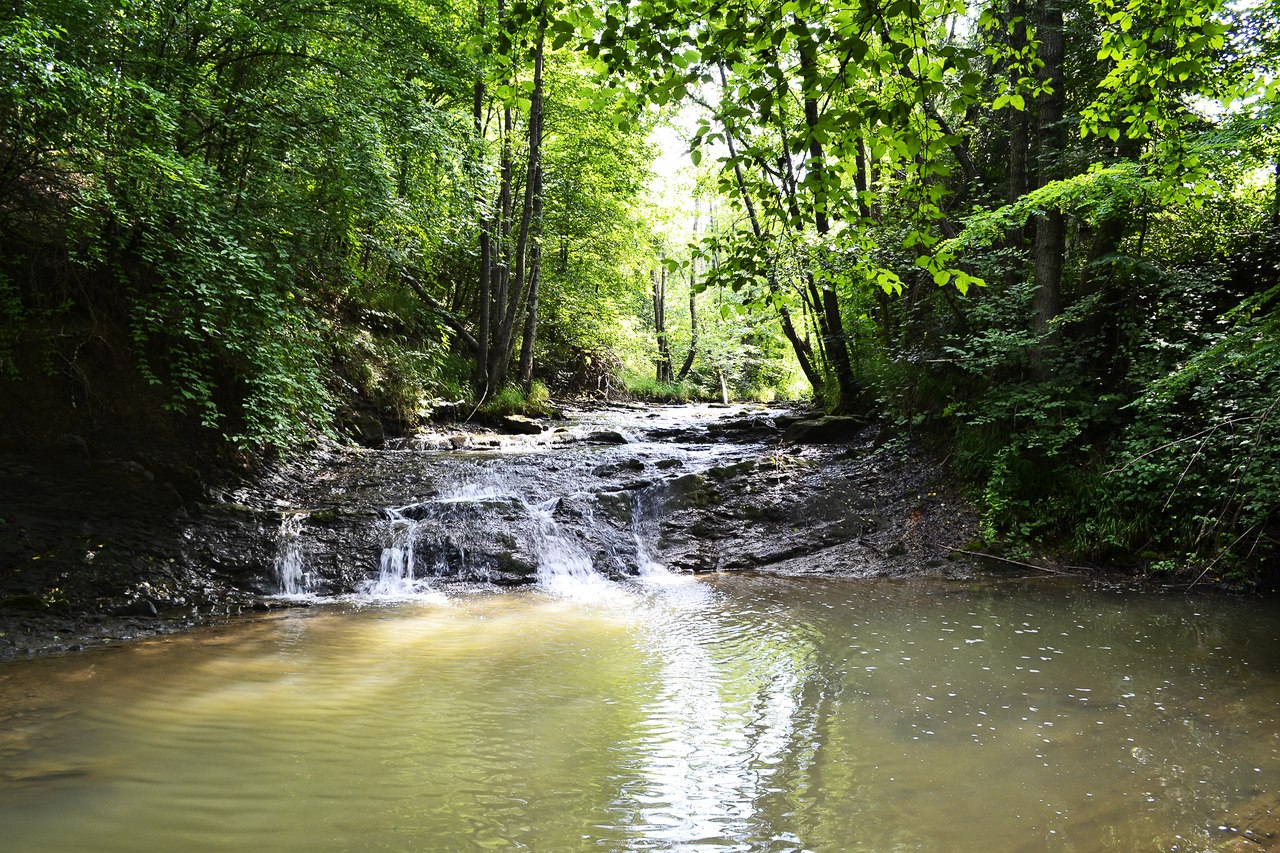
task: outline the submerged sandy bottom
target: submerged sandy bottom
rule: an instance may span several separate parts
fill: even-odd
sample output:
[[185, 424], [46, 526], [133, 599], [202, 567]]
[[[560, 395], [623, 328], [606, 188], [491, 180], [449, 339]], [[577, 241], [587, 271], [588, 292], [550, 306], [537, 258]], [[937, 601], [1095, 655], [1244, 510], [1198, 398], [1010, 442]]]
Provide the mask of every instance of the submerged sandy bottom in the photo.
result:
[[1013, 850], [1202, 849], [1229, 836], [1235, 818], [1280, 786], [1280, 620], [1242, 601], [1105, 593], [1058, 581], [982, 584], [930, 581], [853, 581], [716, 576], [660, 584], [606, 585], [564, 594], [469, 592], [381, 606], [335, 603], [85, 654], [0, 665], [0, 821], [8, 850], [471, 849]]

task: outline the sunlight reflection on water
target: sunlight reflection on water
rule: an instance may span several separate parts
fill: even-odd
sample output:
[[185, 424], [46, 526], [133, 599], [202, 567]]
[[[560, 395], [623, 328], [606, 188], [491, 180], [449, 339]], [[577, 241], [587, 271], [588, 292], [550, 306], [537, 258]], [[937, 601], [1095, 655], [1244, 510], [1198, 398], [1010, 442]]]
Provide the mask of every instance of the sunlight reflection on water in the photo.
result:
[[985, 585], [935, 582], [851, 582], [720, 576], [608, 585], [605, 595], [474, 591], [393, 606], [333, 603], [120, 648], [0, 666], [0, 818], [11, 850], [338, 849], [381, 847], [453, 850], [490, 846], [536, 849], [669, 849], [701, 845], [747, 850], [994, 850], [1171, 848], [1179, 834], [1193, 850], [1226, 837], [1216, 829], [1232, 807], [1275, 791], [1280, 778], [1278, 621], [1254, 602], [1110, 594], [1059, 583]]

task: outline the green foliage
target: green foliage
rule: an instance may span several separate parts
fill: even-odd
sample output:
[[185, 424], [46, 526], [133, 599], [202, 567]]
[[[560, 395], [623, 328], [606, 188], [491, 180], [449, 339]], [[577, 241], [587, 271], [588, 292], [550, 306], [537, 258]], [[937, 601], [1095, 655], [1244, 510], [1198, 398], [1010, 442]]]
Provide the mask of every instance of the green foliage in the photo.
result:
[[467, 93], [470, 67], [455, 45], [459, 19], [431, 3], [338, 4], [320, 9], [285, 4], [73, 4], [38, 0], [15, 9], [0, 28], [0, 52], [17, 74], [0, 94], [1, 194], [19, 241], [34, 256], [48, 256], [44, 218], [54, 209], [57, 235], [83, 275], [112, 280], [115, 288], [70, 290], [75, 276], [22, 280], [6, 291], [5, 330], [30, 317], [110, 318], [127, 325], [145, 378], [169, 391], [169, 409], [189, 415], [241, 447], [286, 451], [334, 424], [336, 390], [325, 359], [328, 316], [387, 299], [387, 291], [403, 289], [405, 267], [426, 265], [457, 222], [457, 189], [446, 183], [452, 163], [462, 158], [451, 135], [457, 124], [440, 106]]
[[[526, 328], [525, 365], [559, 386], [608, 394], [618, 373], [630, 395], [668, 400], [810, 395], [829, 406], [880, 405], [899, 420], [944, 435], [981, 505], [984, 535], [1021, 547], [1059, 547], [1102, 559], [1135, 552], [1217, 576], [1256, 569], [1276, 554], [1278, 364], [1274, 163], [1280, 158], [1280, 7], [1271, 0], [1228, 7], [1219, 0], [1091, 0], [1089, 4], [920, 2], [731, 4], [681, 1], [451, 5], [436, 0], [132, 2], [25, 0], [0, 16], [0, 226], [0, 369], [12, 371], [18, 350], [61, 333], [89, 340], [103, 328], [128, 329], [133, 359], [174, 410], [243, 447], [284, 451], [369, 411], [405, 430], [483, 386], [489, 413], [545, 411], [546, 391], [500, 387]], [[656, 151], [645, 136], [681, 100], [697, 107], [686, 128], [693, 214], [642, 202]], [[692, 353], [684, 383], [653, 382], [659, 326], [674, 366]], [[666, 295], [655, 303], [650, 275], [666, 269]]]
[[540, 382], [534, 382], [528, 392], [517, 386], [511, 385], [505, 386], [482, 403], [479, 412], [492, 416], [512, 415], [535, 416], [551, 416], [557, 411], [552, 403], [548, 388]]
[[944, 251], [949, 254], [988, 247], [1001, 241], [1014, 229], [1025, 227], [1033, 217], [1056, 211], [1072, 214], [1087, 226], [1095, 226], [1140, 205], [1158, 189], [1158, 183], [1147, 178], [1138, 164], [1126, 161], [1103, 166], [1099, 165], [1082, 174], [1064, 179], [1052, 181], [1019, 197], [1015, 202], [992, 210], [982, 210], [966, 218], [962, 235], [944, 244]]
[[1135, 418], [1123, 436], [1114, 466], [1106, 473], [1105, 489], [1112, 497], [1111, 512], [1141, 520], [1145, 550], [1195, 554], [1220, 575], [1273, 560], [1277, 551], [1276, 531], [1280, 521], [1280, 423], [1276, 418], [1280, 400], [1280, 314], [1276, 304], [1280, 288], [1273, 287], [1228, 313], [1233, 325], [1212, 344], [1147, 387], [1134, 404]]
[[625, 394], [631, 398], [650, 402], [671, 403], [685, 403], [706, 398], [702, 396], [691, 382], [661, 382], [648, 375], [642, 375], [624, 371], [621, 377]]
[[470, 362], [433, 344], [416, 344], [404, 335], [388, 334], [389, 328], [397, 325], [397, 318], [390, 315], [366, 316], [366, 324], [382, 326], [383, 334], [374, 334], [366, 329], [352, 329], [344, 324], [331, 323], [324, 326], [325, 348], [329, 353], [328, 375], [334, 387], [334, 404], [340, 410], [371, 406], [387, 426], [398, 431], [408, 431], [427, 422], [438, 408], [467, 400], [470, 395], [470, 378], [473, 367]]

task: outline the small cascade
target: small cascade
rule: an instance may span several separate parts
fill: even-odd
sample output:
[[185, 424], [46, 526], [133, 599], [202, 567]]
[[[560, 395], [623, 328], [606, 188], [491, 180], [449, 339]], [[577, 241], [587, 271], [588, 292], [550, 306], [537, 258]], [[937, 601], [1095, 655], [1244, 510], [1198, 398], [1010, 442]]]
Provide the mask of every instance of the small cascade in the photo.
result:
[[533, 522], [531, 546], [537, 558], [537, 576], [540, 586], [553, 593], [575, 597], [597, 594], [611, 586], [607, 578], [596, 571], [589, 555], [579, 544], [564, 535], [553, 515], [560, 498], [552, 498], [539, 503], [525, 505]]
[[417, 595], [425, 591], [427, 584], [415, 576], [415, 543], [420, 522], [406, 513], [419, 509], [418, 504], [386, 509], [389, 525], [388, 542], [382, 550], [378, 577], [366, 582], [360, 591], [364, 594], [380, 598], [403, 598]]
[[[495, 467], [477, 467], [427, 500], [385, 509], [386, 531], [377, 576], [362, 583], [360, 593], [378, 598], [401, 598], [423, 595], [436, 577], [500, 585], [519, 585], [534, 581], [547, 592], [570, 597], [595, 597], [613, 588], [610, 578], [637, 575], [647, 580], [669, 580], [674, 576], [653, 555], [666, 494], [661, 485], [631, 492], [609, 491], [603, 505], [601, 495], [588, 490], [534, 497], [509, 480], [510, 474]], [[602, 559], [611, 563], [602, 573], [595, 564]]]
[[631, 527], [634, 542], [638, 575], [642, 578], [653, 580], [665, 580], [675, 577], [666, 566], [654, 559], [651, 543], [657, 539], [659, 515], [659, 511], [664, 503], [665, 487], [660, 485], [638, 490], [633, 497]]
[[277, 537], [277, 552], [274, 562], [274, 568], [279, 588], [279, 594], [287, 596], [300, 596], [312, 593], [312, 575], [306, 571], [302, 540], [302, 531], [307, 517], [307, 513], [287, 513], [282, 515], [280, 528]]

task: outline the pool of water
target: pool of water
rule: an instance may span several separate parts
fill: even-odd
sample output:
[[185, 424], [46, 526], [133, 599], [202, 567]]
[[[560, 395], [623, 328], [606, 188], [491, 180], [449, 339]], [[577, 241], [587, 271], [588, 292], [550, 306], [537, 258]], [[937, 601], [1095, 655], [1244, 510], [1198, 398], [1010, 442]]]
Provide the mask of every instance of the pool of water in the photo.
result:
[[1280, 620], [1266, 602], [1109, 592], [1055, 580], [990, 582], [800, 580], [724, 575], [649, 585], [597, 585], [577, 596], [474, 590], [384, 607], [338, 602], [78, 655], [0, 665], [0, 846], [12, 850], [746, 850], [1198, 850], [1227, 840], [1233, 819], [1280, 789]]

